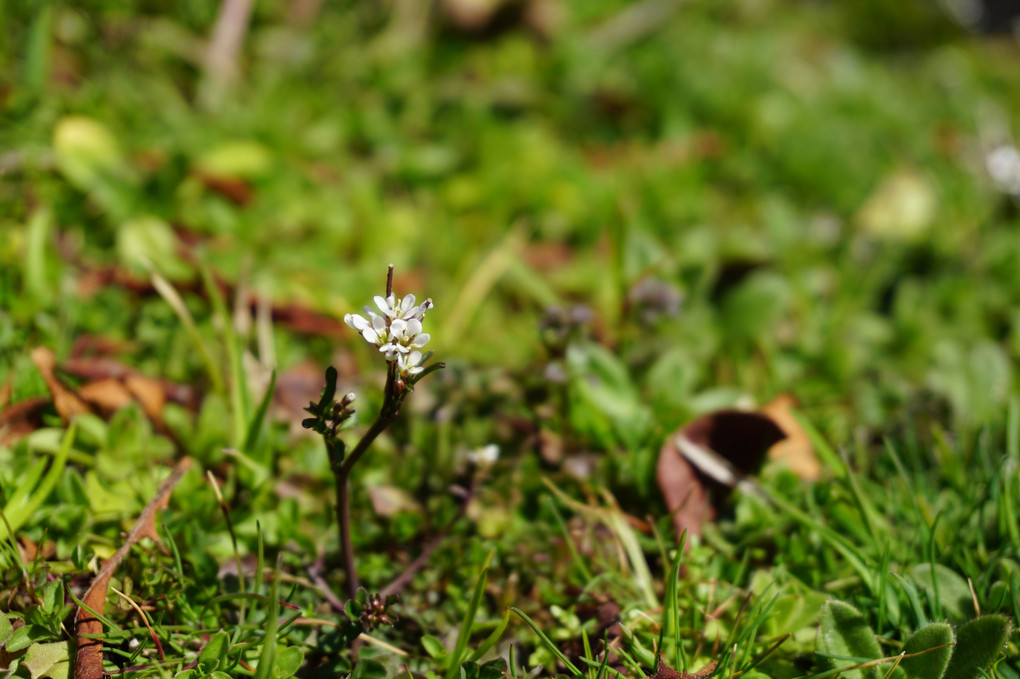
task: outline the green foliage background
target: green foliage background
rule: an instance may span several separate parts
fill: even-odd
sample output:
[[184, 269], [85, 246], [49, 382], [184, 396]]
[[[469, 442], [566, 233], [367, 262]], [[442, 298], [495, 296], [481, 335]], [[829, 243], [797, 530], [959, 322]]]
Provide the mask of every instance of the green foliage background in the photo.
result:
[[[84, 572], [90, 553], [105, 555], [156, 485], [164, 462], [185, 451], [224, 478], [241, 554], [283, 551], [285, 568], [298, 573], [320, 551], [335, 554], [328, 508], [329, 472], [318, 442], [295, 436], [271, 414], [247, 466], [222, 451], [240, 445], [261, 394], [237, 366], [246, 351], [285, 375], [303, 362], [338, 363], [366, 418], [378, 405], [379, 361], [351, 332], [339, 339], [272, 327], [272, 356], [211, 300], [200, 271], [274, 301], [339, 318], [381, 293], [387, 263], [396, 265], [398, 292], [433, 297], [430, 346], [450, 368], [419, 388], [402, 422], [380, 445], [357, 485], [359, 558], [370, 588], [386, 584], [457, 507], [443, 490], [465, 475], [464, 452], [495, 440], [504, 453], [473, 513], [408, 593], [394, 642], [417, 653], [410, 666], [428, 671], [419, 639], [457, 629], [476, 573], [492, 543], [499, 545], [477, 639], [522, 600], [559, 643], [580, 638], [573, 604], [598, 589], [635, 612], [646, 596], [625, 563], [592, 547], [581, 568], [566, 548], [542, 475], [578, 498], [609, 488], [629, 514], [651, 517], [667, 537], [639, 539], [659, 582], [668, 570], [669, 522], [654, 484], [655, 455], [665, 436], [697, 414], [792, 393], [827, 440], [838, 442], [847, 463], [810, 486], [777, 469], [762, 480], [818, 523], [745, 497], [691, 555], [692, 583], [717, 580], [741, 592], [772, 582], [781, 598], [742, 639], [758, 653], [783, 633], [801, 634], [766, 671], [777, 677], [809, 675], [818, 607], [827, 595], [854, 601], [880, 636], [900, 644], [910, 631], [949, 615], [921, 574], [901, 588], [888, 574], [935, 562], [951, 570], [954, 586], [972, 577], [981, 604], [1017, 614], [1017, 443], [1005, 431], [1020, 349], [1020, 221], [1016, 202], [987, 176], [986, 153], [1019, 135], [1020, 83], [1015, 39], [968, 36], [931, 3], [797, 2], [786, 1], [514, 3], [487, 29], [459, 27], [444, 3], [325, 2], [311, 22], [295, 18], [298, 2], [255, 2], [236, 84], [217, 84], [203, 64], [203, 47], [217, 17], [216, 3], [6, 2], [0, 5], [0, 384], [10, 382], [12, 402], [47, 393], [27, 350], [43, 344], [66, 358], [77, 338], [96, 334], [120, 347], [117, 357], [150, 375], [196, 386], [205, 397], [197, 414], [168, 405], [169, 436], [157, 434], [137, 408], [83, 422], [67, 475], [24, 529], [33, 540], [54, 540], [63, 575]], [[134, 579], [143, 592], [173, 591], [192, 611], [165, 618], [184, 639], [201, 627], [238, 625], [232, 644], [262, 629], [234, 607], [203, 609], [212, 592], [240, 587], [216, 575], [234, 551], [214, 498], [196, 474], [176, 495], [167, 527], [184, 555], [169, 585], [138, 564]], [[0, 451], [0, 485], [8, 501], [40, 458], [59, 450], [61, 423], [47, 412], [46, 428]], [[178, 288], [198, 327], [192, 335], [165, 299], [113, 284], [82, 293], [90, 274], [112, 270], [144, 283], [154, 269]], [[714, 625], [741, 635], [736, 605], [720, 620], [707, 620], [704, 584], [681, 593], [693, 611], [681, 625], [690, 641]], [[308, 661], [303, 672], [343, 671], [346, 656], [318, 631], [287, 632], [287, 642], [332, 660]], [[590, 307], [591, 321], [561, 343], [539, 329], [550, 307]], [[539, 436], [550, 432], [590, 470], [579, 479], [537, 455]], [[405, 490], [419, 509], [376, 517], [366, 491], [381, 484]], [[27, 594], [56, 567], [38, 567], [6, 579], [15, 614], [32, 605]], [[597, 537], [600, 516], [572, 510], [571, 528]], [[663, 13], [629, 35], [623, 19], [636, 8]], [[525, 626], [508, 636], [554, 667]], [[294, 596], [310, 616], [323, 610], [313, 590]], [[210, 369], [196, 350], [196, 336], [213, 355]], [[182, 640], [176, 656], [187, 661], [197, 651]], [[276, 478], [296, 482], [297, 493], [273, 485]], [[999, 676], [1018, 676], [1015, 656]]]

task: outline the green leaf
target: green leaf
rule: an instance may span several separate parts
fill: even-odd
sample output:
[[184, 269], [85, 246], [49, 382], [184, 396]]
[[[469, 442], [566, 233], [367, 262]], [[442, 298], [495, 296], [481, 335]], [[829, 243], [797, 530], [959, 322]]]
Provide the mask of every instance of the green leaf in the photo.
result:
[[436, 637], [429, 635], [424, 635], [421, 639], [422, 646], [428, 655], [434, 659], [441, 660], [447, 656], [448, 652], [442, 642]]
[[916, 653], [923, 653], [914, 657], [905, 658], [900, 664], [909, 679], [938, 679], [942, 677], [948, 665], [953, 652], [954, 633], [949, 623], [932, 623], [916, 631], [906, 642], [902, 651], [908, 655]]
[[13, 627], [5, 613], [0, 610], [0, 647], [4, 646], [10, 638], [13, 632]]
[[[852, 662], [833, 661], [834, 667], [853, 665], [863, 661], [878, 659], [882, 654], [874, 633], [862, 614], [850, 604], [835, 600], [830, 600], [822, 607], [821, 628], [818, 646], [821, 651], [841, 658], [856, 659]], [[843, 675], [846, 679], [861, 679], [879, 676], [875, 668], [847, 670]]]
[[933, 600], [937, 598], [938, 604], [942, 612], [955, 622], [961, 622], [972, 617], [974, 609], [972, 601], [970, 589], [964, 579], [954, 571], [940, 564], [933, 564], [926, 563], [916, 565], [909, 570], [910, 574], [920, 587], [928, 591]]
[[504, 658], [497, 658], [484, 664], [479, 667], [478, 675], [478, 679], [503, 679], [507, 668], [507, 664]]
[[51, 679], [69, 679], [71, 665], [70, 661], [71, 647], [71, 641], [48, 643], [36, 643], [30, 646], [20, 664], [29, 669], [32, 679], [41, 679], [47, 677]]
[[230, 644], [228, 634], [224, 631], [220, 631], [212, 636], [200, 653], [199, 658], [199, 665], [206, 674], [220, 668], [226, 656]]
[[5, 646], [5, 650], [9, 653], [14, 653], [28, 647], [34, 643], [51, 637], [51, 632], [46, 628], [42, 626], [34, 624], [29, 624], [13, 630]]
[[273, 675], [274, 679], [283, 679], [293, 676], [300, 667], [303, 660], [304, 654], [301, 648], [294, 646], [289, 646], [278, 650]]
[[981, 675], [981, 670], [988, 668], [1002, 650], [1009, 635], [1010, 625], [1008, 619], [1000, 615], [986, 615], [971, 621], [958, 628], [955, 649], [943, 679], [975, 679]]
[[64, 586], [62, 580], [55, 580], [48, 583], [41, 588], [39, 595], [42, 601], [42, 608], [45, 613], [50, 614], [58, 613], [62, 610], [64, 603]]

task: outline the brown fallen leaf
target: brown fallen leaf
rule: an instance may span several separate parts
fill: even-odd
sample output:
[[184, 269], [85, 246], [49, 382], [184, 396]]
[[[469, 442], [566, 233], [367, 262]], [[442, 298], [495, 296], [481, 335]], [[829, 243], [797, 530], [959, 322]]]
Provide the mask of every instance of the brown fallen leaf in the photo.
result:
[[163, 405], [167, 402], [177, 403], [193, 410], [198, 406], [199, 396], [196, 389], [190, 386], [173, 382], [169, 380], [147, 377], [134, 368], [109, 357], [101, 356], [71, 358], [59, 366], [59, 371], [93, 382], [111, 378], [122, 382], [131, 395], [138, 401], [149, 416], [158, 421], [156, 414], [161, 414]]
[[162, 427], [162, 411], [167, 399], [167, 394], [163, 382], [137, 374], [130, 374], [124, 378], [124, 385], [130, 393], [139, 403], [146, 414], [158, 427]]
[[686, 528], [690, 535], [700, 535], [702, 524], [715, 519], [715, 511], [704, 485], [693, 466], [681, 455], [672, 442], [668, 441], [660, 451], [656, 473], [656, 477], [666, 505], [671, 515], [676, 533], [679, 537]]
[[758, 411], [768, 416], [776, 423], [787, 437], [775, 443], [768, 451], [768, 459], [786, 464], [794, 474], [805, 480], [816, 480], [820, 477], [822, 468], [810, 439], [792, 413], [797, 404], [795, 399], [788, 395], [781, 395]]
[[745, 477], [757, 470], [770, 447], [786, 437], [781, 428], [768, 416], [758, 413], [735, 410], [720, 410], [705, 415], [685, 425], [670, 437], [660, 451], [657, 469], [657, 481], [673, 520], [675, 530], [678, 537], [686, 530], [692, 535], [700, 535], [703, 524], [715, 517], [710, 490], [713, 483], [732, 487], [745, 485]]
[[107, 378], [85, 384], [77, 390], [77, 394], [80, 398], [100, 411], [107, 413], [117, 410], [129, 404], [133, 401], [132, 395], [120, 381], [112, 378]]
[[53, 398], [54, 406], [61, 417], [67, 424], [74, 417], [78, 415], [91, 412], [87, 403], [74, 392], [59, 381], [55, 374], [56, 361], [54, 353], [46, 347], [37, 347], [31, 351], [31, 359], [41, 374]]
[[0, 444], [6, 444], [34, 431], [42, 424], [41, 419], [42, 411], [50, 403], [50, 399], [43, 396], [29, 398], [9, 405], [0, 410]]
[[[124, 543], [104, 565], [83, 597], [82, 602], [92, 610], [102, 614], [105, 607], [108, 586], [114, 571], [125, 557], [133, 544], [146, 536], [158, 541], [158, 535], [155, 522], [157, 511], [166, 507], [173, 489], [192, 465], [192, 458], [184, 457], [178, 463], [169, 477], [161, 483], [154, 497], [143, 510]], [[103, 660], [102, 639], [97, 636], [103, 632], [102, 623], [84, 607], [78, 607], [75, 618], [75, 629], [77, 648], [74, 667], [74, 679], [101, 679], [103, 675]]]

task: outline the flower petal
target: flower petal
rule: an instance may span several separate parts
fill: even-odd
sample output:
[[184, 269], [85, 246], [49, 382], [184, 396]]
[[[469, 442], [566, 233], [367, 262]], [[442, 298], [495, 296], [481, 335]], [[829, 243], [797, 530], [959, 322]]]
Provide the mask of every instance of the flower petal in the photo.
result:
[[423, 347], [427, 344], [430, 339], [430, 334], [426, 333], [422, 333], [415, 336], [413, 340], [409, 343], [411, 347]]
[[393, 319], [395, 315], [393, 307], [393, 295], [391, 294], [387, 299], [380, 296], [375, 296], [374, 300], [378, 308], [387, 316]]

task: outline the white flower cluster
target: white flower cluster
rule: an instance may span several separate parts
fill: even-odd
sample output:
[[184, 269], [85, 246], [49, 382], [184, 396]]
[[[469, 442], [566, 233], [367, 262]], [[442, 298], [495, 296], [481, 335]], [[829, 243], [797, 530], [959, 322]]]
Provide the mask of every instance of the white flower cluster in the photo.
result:
[[344, 321], [347, 325], [361, 334], [367, 342], [378, 347], [388, 362], [395, 363], [401, 376], [410, 376], [420, 373], [424, 368], [421, 364], [423, 356], [420, 350], [430, 340], [430, 335], [422, 332], [422, 322], [426, 312], [434, 306], [430, 298], [415, 306], [415, 296], [410, 294], [398, 299], [391, 293], [388, 297], [375, 296], [374, 300], [382, 315], [375, 313], [369, 306], [364, 307], [365, 316], [358, 314], [345, 314]]

